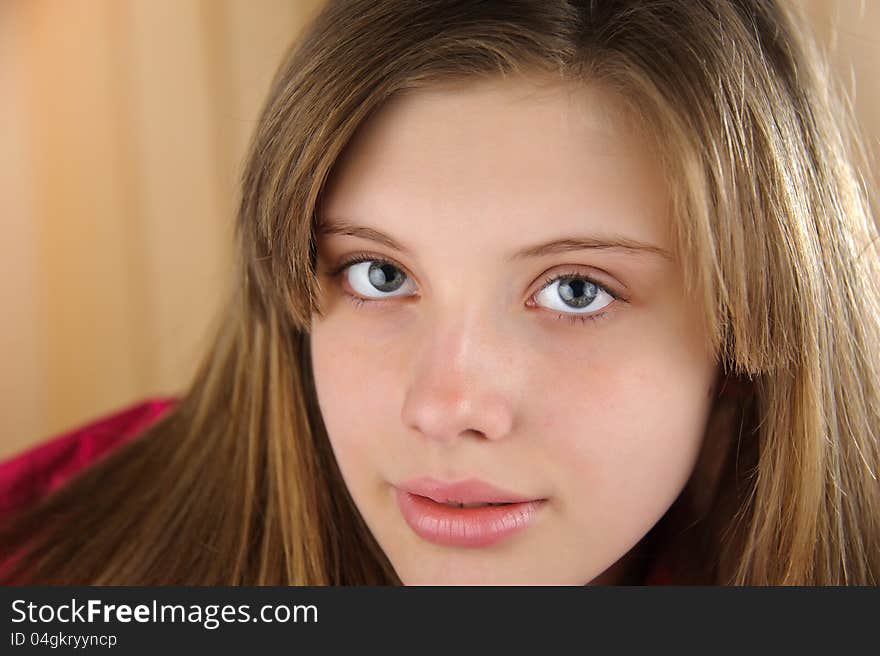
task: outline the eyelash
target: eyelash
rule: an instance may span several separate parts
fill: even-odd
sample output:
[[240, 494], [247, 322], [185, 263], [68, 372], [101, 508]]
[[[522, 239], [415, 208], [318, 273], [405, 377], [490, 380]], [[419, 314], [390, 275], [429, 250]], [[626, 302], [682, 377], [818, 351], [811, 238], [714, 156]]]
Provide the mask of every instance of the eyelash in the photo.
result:
[[[401, 269], [399, 265], [388, 259], [366, 253], [355, 253], [326, 274], [335, 280], [349, 267], [362, 262], [369, 261], [385, 264]], [[541, 289], [552, 283], [564, 278], [579, 278], [597, 286], [606, 292], [616, 301], [627, 301], [622, 296], [609, 289], [605, 286], [582, 273], [572, 271], [553, 275], [546, 278]], [[600, 320], [607, 317], [610, 313], [601, 311], [591, 314], [555, 313], [554, 320], [565, 320], [572, 324], [581, 323]], [[343, 289], [344, 296], [357, 308], [369, 303], [382, 303], [382, 301], [364, 299], [349, 293]]]

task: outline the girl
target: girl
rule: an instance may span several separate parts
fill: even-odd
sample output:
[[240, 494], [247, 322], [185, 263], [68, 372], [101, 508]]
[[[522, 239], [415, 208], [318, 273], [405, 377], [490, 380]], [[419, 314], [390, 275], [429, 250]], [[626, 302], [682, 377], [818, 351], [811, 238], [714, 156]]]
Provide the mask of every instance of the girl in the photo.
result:
[[5, 581], [38, 584], [323, 584], [524, 583], [876, 584], [880, 573], [880, 256], [852, 122], [800, 20], [788, 7], [769, 0], [520, 0], [504, 2], [331, 0], [281, 65], [254, 138], [244, 176], [238, 227], [238, 286], [212, 347], [188, 391], [176, 403], [142, 406], [98, 426], [115, 451], [6, 519], [1, 536]]

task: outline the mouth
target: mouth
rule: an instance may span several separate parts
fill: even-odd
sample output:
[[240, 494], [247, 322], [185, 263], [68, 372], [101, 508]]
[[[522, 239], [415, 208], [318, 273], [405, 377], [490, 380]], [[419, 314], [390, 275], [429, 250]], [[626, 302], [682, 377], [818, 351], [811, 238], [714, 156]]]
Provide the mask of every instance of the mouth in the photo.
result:
[[441, 504], [461, 505], [490, 504], [496, 505], [521, 503], [538, 500], [535, 497], [514, 492], [503, 489], [482, 480], [473, 478], [453, 483], [449, 483], [428, 477], [423, 477], [404, 482], [397, 486], [401, 490], [430, 499]]
[[437, 545], [473, 548], [486, 547], [508, 540], [524, 531], [536, 521], [547, 498], [530, 499], [520, 495], [508, 492], [474, 479], [456, 484], [444, 484], [432, 479], [420, 479], [395, 488], [398, 505], [402, 516], [413, 532], [421, 538]]
[[[444, 502], [440, 504], [448, 507], [467, 508], [471, 508], [495, 506], [513, 505], [513, 502], [485, 503], [470, 503], [466, 504], [462, 502]], [[434, 502], [434, 500], [427, 497], [423, 497], [429, 499]]]

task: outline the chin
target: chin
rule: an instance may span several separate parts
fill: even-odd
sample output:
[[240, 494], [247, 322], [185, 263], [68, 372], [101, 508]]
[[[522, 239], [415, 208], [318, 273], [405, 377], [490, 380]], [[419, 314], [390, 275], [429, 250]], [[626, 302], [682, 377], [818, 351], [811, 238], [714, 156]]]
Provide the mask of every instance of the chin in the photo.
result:
[[483, 566], [472, 568], [463, 567], [450, 558], [448, 563], [432, 568], [427, 560], [422, 560], [420, 565], [415, 565], [405, 571], [396, 570], [403, 585], [410, 586], [552, 586], [583, 585], [583, 580], [590, 580], [590, 576], [583, 579], [573, 576], [561, 579], [559, 574], [553, 575], [533, 571], [488, 564]]

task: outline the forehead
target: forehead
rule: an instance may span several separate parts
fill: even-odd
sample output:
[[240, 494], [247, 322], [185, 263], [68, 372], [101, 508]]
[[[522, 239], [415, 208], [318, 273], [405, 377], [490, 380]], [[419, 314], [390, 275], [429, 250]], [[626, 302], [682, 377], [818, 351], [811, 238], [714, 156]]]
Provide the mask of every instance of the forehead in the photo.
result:
[[510, 246], [560, 233], [617, 234], [669, 247], [668, 198], [659, 162], [634, 117], [619, 97], [596, 85], [536, 77], [498, 78], [420, 89], [395, 97], [362, 126], [335, 168], [326, 193], [323, 214], [389, 230], [407, 240], [418, 227], [426, 237], [438, 238], [450, 233], [499, 238]]

